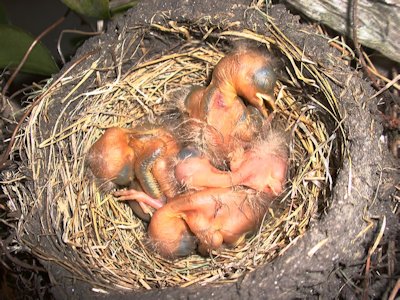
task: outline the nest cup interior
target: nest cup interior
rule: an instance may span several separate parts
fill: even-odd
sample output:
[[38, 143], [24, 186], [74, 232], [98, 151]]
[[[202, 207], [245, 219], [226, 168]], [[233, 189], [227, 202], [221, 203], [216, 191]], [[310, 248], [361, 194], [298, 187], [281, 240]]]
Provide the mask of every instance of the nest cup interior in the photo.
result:
[[[340, 115], [337, 103], [327, 79], [315, 63], [303, 59], [307, 54], [286, 38], [270, 21], [271, 36], [265, 37], [255, 33], [229, 31], [229, 40], [256, 41], [262, 51], [270, 52], [271, 46], [278, 60], [284, 61], [284, 67], [280, 70], [275, 91], [277, 109], [276, 113], [284, 119], [285, 129], [290, 136], [290, 166], [286, 188], [280, 197], [274, 201], [257, 233], [235, 248], [216, 251], [208, 258], [195, 255], [171, 261], [161, 257], [145, 247], [147, 236], [143, 222], [134, 215], [127, 203], [117, 201], [111, 193], [101, 192], [98, 185], [86, 174], [85, 156], [93, 143], [110, 127], [134, 127], [145, 121], [154, 121], [167, 111], [171, 101], [176, 101], [170, 92], [194, 85], [206, 86], [214, 67], [229, 49], [216, 39], [189, 43], [178, 51], [153, 59], [139, 60], [136, 65], [113, 81], [93, 90], [72, 97], [66, 96], [63, 100], [64, 107], [58, 116], [49, 138], [43, 139], [40, 119], [47, 117], [47, 110], [53, 100], [51, 95], [35, 108], [19, 144], [25, 152], [28, 160], [27, 167], [37, 181], [31, 190], [18, 192], [19, 202], [26, 214], [33, 211], [35, 206], [45, 207], [42, 225], [54, 228], [55, 234], [48, 237], [50, 243], [57, 244], [58, 251], [48, 252], [45, 245], [34, 245], [36, 253], [45, 258], [49, 255], [79, 278], [98, 286], [112, 286], [134, 289], [174, 286], [186, 286], [196, 283], [221, 283], [234, 281], [242, 275], [284, 253], [306, 230], [311, 218], [316, 217], [327, 205], [326, 200], [334, 183], [336, 163], [332, 162], [332, 156], [341, 157], [345, 151], [341, 139]], [[89, 70], [83, 70], [78, 77], [80, 82], [87, 79], [94, 69], [101, 65], [101, 61], [96, 61]], [[228, 35], [222, 31], [217, 34], [222, 38]], [[25, 240], [29, 248], [33, 246], [32, 241]], [[38, 203], [30, 201], [31, 198], [38, 199]]]

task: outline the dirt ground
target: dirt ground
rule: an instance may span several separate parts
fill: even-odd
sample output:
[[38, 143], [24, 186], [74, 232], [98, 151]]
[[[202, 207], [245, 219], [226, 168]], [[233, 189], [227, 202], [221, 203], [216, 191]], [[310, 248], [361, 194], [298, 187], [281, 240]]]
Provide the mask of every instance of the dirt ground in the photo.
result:
[[[235, 283], [218, 286], [195, 286], [187, 288], [171, 288], [133, 293], [124, 293], [112, 291], [108, 294], [94, 293], [86, 283], [73, 280], [63, 268], [46, 260], [41, 260], [42, 264], [49, 272], [53, 281], [59, 283], [50, 289], [55, 299], [212, 299], [295, 299], [299, 298], [316, 299], [360, 299], [367, 288], [368, 297], [372, 299], [380, 299], [389, 293], [400, 274], [399, 262], [400, 236], [399, 215], [394, 213], [392, 196], [395, 192], [395, 185], [400, 182], [398, 163], [379, 140], [383, 130], [378, 117], [377, 98], [369, 98], [375, 92], [363, 78], [361, 74], [338, 60], [334, 76], [338, 81], [331, 83], [336, 93], [341, 95], [342, 108], [346, 116], [343, 122], [347, 135], [351, 160], [345, 160], [337, 178], [329, 207], [326, 212], [311, 222], [308, 232], [291, 247], [284, 255], [248, 274]], [[261, 30], [262, 21], [258, 15], [246, 10], [249, 1], [217, 1], [205, 0], [201, 1], [167, 0], [165, 1], [143, 1], [134, 9], [111, 24], [105, 34], [91, 39], [80, 48], [75, 59], [101, 45], [101, 51], [112, 53], [113, 44], [118, 43], [118, 31], [123, 28], [149, 22], [156, 11], [166, 11], [167, 18], [181, 23], [190, 20], [199, 20], [208, 15], [213, 16], [211, 22], [240, 22], [240, 27], [249, 27], [255, 30]], [[299, 17], [289, 14], [282, 5], [276, 5], [269, 12], [281, 30], [307, 52], [312, 58], [323, 66], [330, 64], [328, 56], [340, 56], [338, 52], [328, 46], [324, 39], [314, 34], [308, 34], [313, 29], [299, 22]], [[149, 56], [158, 53], [173, 46], [174, 41], [159, 41], [152, 44]], [[370, 255], [371, 266], [367, 271], [365, 266], [369, 251], [383, 226], [384, 234], [376, 251]], [[391, 276], [378, 276], [385, 273], [390, 263], [388, 251], [394, 247], [395, 264]], [[373, 228], [360, 235], [368, 224], [367, 219], [373, 220]], [[322, 241], [323, 245], [314, 254], [311, 248]], [[93, 56], [86, 63], [88, 67], [97, 56]], [[63, 107], [54, 107], [54, 114], [60, 111]], [[123, 68], [122, 72], [131, 66], [128, 62]], [[47, 126], [52, 127], [52, 119]], [[382, 224], [385, 217], [386, 226]], [[67, 85], [64, 93], [68, 93]], [[355, 286], [349, 285], [350, 280]]]

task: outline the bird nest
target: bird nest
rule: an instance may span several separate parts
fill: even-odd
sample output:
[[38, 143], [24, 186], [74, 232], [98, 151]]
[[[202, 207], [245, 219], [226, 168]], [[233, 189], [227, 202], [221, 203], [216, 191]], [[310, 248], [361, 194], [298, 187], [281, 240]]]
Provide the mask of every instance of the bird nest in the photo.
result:
[[[306, 231], [309, 221], [328, 206], [327, 201], [345, 150], [338, 103], [330, 86], [329, 76], [298, 47], [276, 27], [272, 19], [260, 12], [264, 18], [266, 34], [245, 30], [215, 29], [212, 33], [204, 24], [170, 25], [151, 24], [145, 29], [137, 29], [132, 39], [118, 47], [145, 47], [141, 41], [161, 33], [170, 38], [179, 40], [184, 35], [187, 41], [175, 49], [165, 50], [162, 55], [152, 56], [137, 54], [146, 53], [146, 49], [137, 50], [134, 64], [126, 70], [120, 66], [127, 60], [124, 49], [115, 49], [121, 55], [114, 58], [115, 65], [107, 71], [116, 71], [116, 80], [101, 82], [97, 73], [104, 70], [110, 57], [100, 55], [88, 68], [79, 70], [75, 76], [69, 76], [67, 68], [55, 84], [51, 83], [41, 91], [41, 97], [19, 134], [12, 154], [21, 158], [19, 169], [3, 173], [3, 189], [10, 197], [9, 205], [13, 211], [21, 211], [17, 233], [20, 246], [31, 250], [34, 255], [45, 261], [51, 261], [71, 272], [74, 277], [98, 287], [117, 287], [136, 290], [175, 286], [188, 286], [194, 284], [233, 282], [246, 273], [284, 253]], [[159, 122], [167, 113], [180, 89], [194, 85], [206, 85], [214, 67], [236, 41], [257, 44], [262, 51], [272, 52], [281, 65], [275, 90], [277, 113], [284, 121], [286, 131], [290, 136], [290, 164], [286, 188], [280, 197], [273, 202], [256, 234], [237, 247], [214, 251], [208, 258], [196, 255], [174, 260], [165, 259], [145, 247], [146, 231], [143, 222], [134, 215], [126, 203], [117, 201], [111, 193], [105, 193], [86, 175], [85, 156], [93, 143], [110, 127], [133, 127], [144, 122]], [[67, 92], [62, 88], [66, 85], [70, 87]]]

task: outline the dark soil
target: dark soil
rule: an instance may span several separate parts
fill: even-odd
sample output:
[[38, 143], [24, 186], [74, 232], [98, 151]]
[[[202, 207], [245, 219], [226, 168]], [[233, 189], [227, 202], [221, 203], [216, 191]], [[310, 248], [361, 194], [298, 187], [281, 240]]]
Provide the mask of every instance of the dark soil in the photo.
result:
[[[364, 279], [364, 268], [368, 250], [372, 245], [382, 224], [383, 215], [386, 217], [386, 227], [381, 244], [383, 248], [390, 241], [396, 241], [395, 249], [399, 249], [400, 233], [399, 216], [392, 213], [390, 196], [394, 193], [394, 187], [400, 180], [399, 171], [395, 169], [396, 163], [383, 145], [378, 141], [383, 129], [375, 117], [377, 113], [377, 99], [369, 97], [375, 92], [359, 73], [342, 63], [339, 58], [340, 54], [328, 46], [325, 39], [311, 33], [313, 29], [299, 23], [297, 17], [288, 13], [283, 6], [277, 5], [269, 11], [284, 34], [299, 45], [314, 61], [318, 61], [327, 71], [337, 79], [337, 83], [331, 82], [335, 92], [340, 98], [344, 119], [343, 124], [346, 132], [350, 159], [346, 158], [336, 180], [334, 191], [330, 200], [331, 205], [324, 214], [311, 222], [308, 232], [282, 256], [248, 274], [235, 283], [218, 286], [213, 285], [184, 288], [177, 287], [158, 290], [123, 293], [111, 290], [108, 294], [95, 293], [89, 285], [83, 282], [73, 280], [71, 275], [60, 266], [46, 260], [41, 261], [49, 272], [53, 284], [51, 291], [56, 299], [158, 299], [292, 299], [296, 298], [321, 299], [358, 299], [365, 290]], [[113, 46], [121, 41], [117, 41], [118, 33], [124, 28], [132, 28], [137, 25], [148, 24], [156, 11], [165, 11], [167, 18], [178, 22], [203, 21], [205, 16], [212, 15], [211, 22], [225, 24], [231, 22], [240, 21], [240, 27], [260, 31], [264, 23], [254, 11], [246, 10], [249, 1], [223, 1], [154, 0], [141, 2], [138, 6], [111, 24], [105, 34], [91, 39], [82, 46], [76, 55], [76, 59], [88, 52], [95, 50], [113, 56]], [[394, 281], [383, 276], [374, 278], [368, 289], [368, 293], [371, 298], [381, 298]], [[159, 55], [179, 45], [179, 41], [164, 36], [151, 42], [152, 47], [148, 56]], [[372, 218], [376, 221], [373, 230], [368, 230], [365, 235], [357, 236], [367, 227], [366, 218]], [[85, 69], [96, 59], [98, 54], [93, 54], [79, 67]], [[122, 72], [134, 64], [138, 56], [134, 56], [124, 66]], [[323, 241], [325, 242], [317, 252], [310, 254], [313, 247]], [[349, 287], [348, 280], [359, 283], [359, 289]], [[69, 92], [67, 85], [58, 97]], [[60, 111], [63, 107], [53, 107], [54, 114]], [[50, 119], [46, 126], [50, 129], [54, 121]], [[155, 18], [153, 22], [167, 22], [159, 18]], [[394, 275], [399, 276], [400, 271], [398, 265]], [[105, 76], [114, 76], [108, 72]], [[87, 85], [80, 88], [87, 89]]]

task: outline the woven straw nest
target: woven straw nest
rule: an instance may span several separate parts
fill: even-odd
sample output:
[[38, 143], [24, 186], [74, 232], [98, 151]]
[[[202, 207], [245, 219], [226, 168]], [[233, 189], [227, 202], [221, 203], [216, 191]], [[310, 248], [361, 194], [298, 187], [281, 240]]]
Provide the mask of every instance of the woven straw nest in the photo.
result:
[[[185, 46], [159, 57], [139, 59], [135, 65], [112, 81], [77, 95], [73, 93], [87, 81], [92, 80], [96, 69], [102, 68], [102, 57], [95, 61], [89, 69], [81, 70], [76, 77], [63, 77], [62, 84], [74, 82], [75, 88], [64, 94], [59, 115], [49, 115], [49, 108], [54, 105], [54, 96], [63, 85], [50, 90], [42, 89], [45, 96], [34, 109], [19, 136], [13, 153], [23, 158], [19, 170], [3, 174], [4, 191], [13, 199], [9, 205], [22, 214], [18, 226], [18, 238], [21, 246], [29, 248], [39, 258], [52, 261], [72, 272], [73, 276], [99, 287], [117, 287], [136, 289], [172, 286], [187, 286], [197, 283], [221, 283], [234, 281], [242, 275], [284, 253], [306, 230], [310, 219], [327, 206], [326, 199], [331, 191], [339, 161], [333, 161], [333, 156], [342, 157], [346, 151], [337, 100], [331, 89], [328, 76], [279, 30], [268, 16], [263, 15], [270, 34], [266, 36], [249, 31], [214, 31], [210, 37], [199, 37], [199, 32], [208, 32], [198, 24], [180, 28], [151, 25], [147, 31], [138, 31], [135, 38], [139, 40], [152, 33], [162, 31], [172, 35], [184, 34], [191, 37]], [[169, 93], [191, 85], [206, 85], [214, 66], [229, 49], [227, 45], [236, 40], [256, 43], [267, 52], [273, 51], [278, 60], [284, 62], [275, 90], [277, 111], [285, 120], [286, 130], [291, 135], [290, 168], [286, 188], [280, 198], [275, 200], [257, 233], [240, 246], [215, 252], [207, 258], [196, 255], [172, 261], [166, 260], [148, 250], [144, 245], [146, 234], [144, 225], [132, 212], [126, 203], [119, 202], [109, 193], [102, 193], [85, 174], [85, 153], [109, 126], [132, 127], [146, 120], [156, 120], [174, 100]], [[51, 129], [42, 124], [49, 118], [56, 118]], [[125, 61], [121, 55], [117, 61]], [[37, 232], [43, 235], [39, 240]]]

